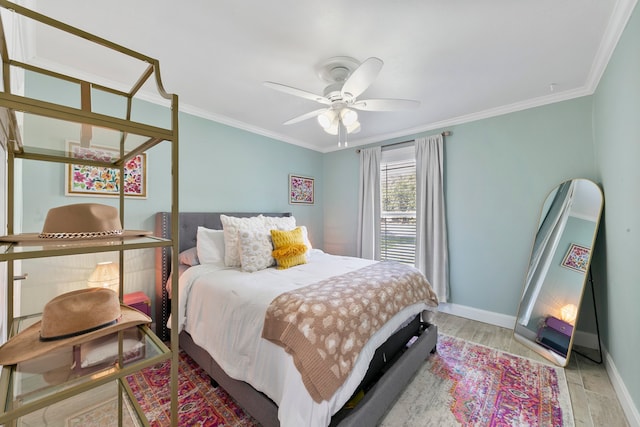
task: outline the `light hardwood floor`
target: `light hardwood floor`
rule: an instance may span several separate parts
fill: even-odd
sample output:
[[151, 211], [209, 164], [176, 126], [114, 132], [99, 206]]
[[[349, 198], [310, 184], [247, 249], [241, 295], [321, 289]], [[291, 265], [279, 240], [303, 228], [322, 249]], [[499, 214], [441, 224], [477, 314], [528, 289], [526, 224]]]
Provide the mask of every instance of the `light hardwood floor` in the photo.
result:
[[[629, 426], [605, 368], [604, 364], [597, 364], [573, 351], [568, 365], [565, 370], [568, 383], [576, 426], [598, 427], [602, 426], [619, 427]], [[434, 323], [438, 326], [439, 333], [446, 334], [542, 362], [550, 363], [545, 359], [514, 340], [512, 330], [475, 321], [444, 313], [437, 313]], [[594, 355], [581, 348], [581, 352], [585, 353], [598, 360], [597, 350]]]

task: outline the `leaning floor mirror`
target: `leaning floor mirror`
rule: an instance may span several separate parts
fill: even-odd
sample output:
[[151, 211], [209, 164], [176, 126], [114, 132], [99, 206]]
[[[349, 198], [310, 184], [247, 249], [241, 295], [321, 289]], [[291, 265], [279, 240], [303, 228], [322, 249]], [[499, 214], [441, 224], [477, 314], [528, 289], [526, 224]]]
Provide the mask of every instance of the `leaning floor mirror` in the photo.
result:
[[570, 356], [576, 324], [589, 270], [592, 250], [597, 232], [603, 205], [603, 195], [598, 185], [588, 179], [572, 179], [561, 184], [550, 192], [542, 207], [514, 330], [515, 339], [560, 366], [566, 366]]

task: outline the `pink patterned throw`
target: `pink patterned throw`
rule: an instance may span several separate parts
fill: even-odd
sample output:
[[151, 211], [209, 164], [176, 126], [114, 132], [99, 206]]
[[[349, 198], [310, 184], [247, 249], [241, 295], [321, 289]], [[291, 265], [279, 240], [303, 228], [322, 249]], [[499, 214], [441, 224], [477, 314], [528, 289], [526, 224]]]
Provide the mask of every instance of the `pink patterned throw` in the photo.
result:
[[293, 357], [296, 367], [300, 372], [305, 386], [314, 400], [318, 402], [329, 399], [341, 385], [351, 371], [361, 349], [372, 335], [387, 321], [405, 307], [423, 301], [432, 306], [437, 306], [438, 299], [423, 274], [415, 268], [395, 262], [380, 262], [355, 271], [330, 278], [302, 288], [282, 294], [273, 300], [267, 311], [262, 336], [283, 347]]

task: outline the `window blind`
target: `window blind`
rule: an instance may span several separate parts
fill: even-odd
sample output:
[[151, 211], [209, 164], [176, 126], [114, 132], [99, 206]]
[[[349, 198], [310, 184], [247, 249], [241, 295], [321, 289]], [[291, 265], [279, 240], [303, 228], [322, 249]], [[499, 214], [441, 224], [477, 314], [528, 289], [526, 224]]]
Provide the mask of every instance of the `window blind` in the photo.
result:
[[[384, 152], [381, 161], [381, 229], [380, 243], [382, 260], [392, 260], [412, 265], [415, 263], [416, 228], [416, 170], [414, 148], [410, 147], [409, 151], [406, 148]], [[385, 156], [388, 152], [391, 155]]]

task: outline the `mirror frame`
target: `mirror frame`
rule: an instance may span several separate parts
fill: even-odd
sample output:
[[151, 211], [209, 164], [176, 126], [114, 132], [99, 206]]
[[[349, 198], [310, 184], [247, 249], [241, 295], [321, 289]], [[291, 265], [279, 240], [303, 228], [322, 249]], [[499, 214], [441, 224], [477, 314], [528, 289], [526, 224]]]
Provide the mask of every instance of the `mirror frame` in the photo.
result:
[[[550, 191], [545, 198], [538, 217], [538, 226], [530, 254], [528, 266], [517, 312], [513, 331], [514, 339], [528, 348], [534, 351], [555, 364], [563, 367], [567, 365], [570, 358], [576, 332], [576, 327], [579, 319], [580, 309], [583, 299], [587, 282], [590, 278], [590, 267], [595, 243], [603, 210], [604, 202], [604, 196], [602, 190], [598, 184], [589, 179], [575, 178], [563, 182]], [[519, 323], [521, 312], [525, 304], [525, 299], [527, 306], [531, 305], [526, 294], [528, 281], [533, 274], [531, 267], [533, 257], [537, 238], [542, 224], [543, 216], [547, 214], [547, 208], [553, 200], [552, 198], [564, 183], [583, 181], [590, 183], [598, 191], [598, 195], [600, 199], [600, 204], [595, 221], [594, 229], [589, 248], [591, 249], [582, 275], [581, 285], [577, 301], [577, 312], [572, 327], [566, 355], [564, 357], [561, 353], [543, 345], [536, 341], [532, 336], [537, 337], [536, 331], [528, 328], [523, 324]], [[542, 280], [543, 283], [547, 281], [546, 271]], [[556, 248], [553, 253], [555, 254], [560, 249]], [[538, 333], [542, 327], [539, 326]], [[548, 315], [547, 319], [552, 316]]]

